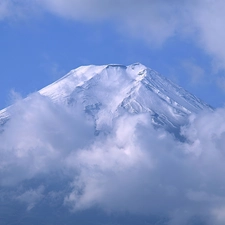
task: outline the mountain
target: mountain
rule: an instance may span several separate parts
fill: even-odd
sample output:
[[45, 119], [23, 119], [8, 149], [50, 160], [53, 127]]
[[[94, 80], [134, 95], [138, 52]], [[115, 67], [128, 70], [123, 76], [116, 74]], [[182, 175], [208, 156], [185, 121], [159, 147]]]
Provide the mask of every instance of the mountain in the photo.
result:
[[[189, 122], [189, 116], [213, 109], [197, 98], [155, 71], [138, 63], [127, 66], [118, 65], [88, 66], [83, 66], [71, 71], [59, 80], [0, 111], [0, 220], [0, 224], [65, 224], [114, 225], [119, 224], [128, 225], [151, 224], [167, 225], [176, 224], [208, 224], [201, 221], [209, 220], [208, 214], [214, 205], [221, 205], [221, 188], [213, 190], [212, 185], [216, 187], [223, 187], [223, 160], [221, 156], [224, 146], [223, 128], [214, 129], [224, 120], [217, 119], [215, 124], [202, 127], [205, 122], [216, 120], [210, 114], [200, 123], [190, 129], [187, 126], [186, 137], [180, 136], [180, 127]], [[152, 132], [154, 128], [144, 121], [152, 122], [157, 132]], [[165, 135], [164, 129], [173, 135]], [[189, 133], [193, 134], [192, 140]]]
[[[67, 105], [70, 107], [77, 104], [83, 107], [86, 113], [93, 117], [95, 123], [96, 135], [100, 132], [108, 132], [114, 119], [126, 113], [133, 114], [148, 114], [151, 119], [153, 125], [157, 128], [161, 127], [172, 133], [179, 138], [179, 128], [188, 121], [188, 117], [192, 114], [198, 113], [204, 110], [211, 110], [211, 107], [196, 97], [153, 70], [139, 63], [127, 66], [119, 65], [108, 65], [98, 66], [92, 65], [80, 67], [71, 71], [66, 75], [60, 79], [39, 91], [39, 94], [49, 97], [54, 103]], [[0, 111], [0, 124], [4, 124], [10, 117], [7, 108]]]

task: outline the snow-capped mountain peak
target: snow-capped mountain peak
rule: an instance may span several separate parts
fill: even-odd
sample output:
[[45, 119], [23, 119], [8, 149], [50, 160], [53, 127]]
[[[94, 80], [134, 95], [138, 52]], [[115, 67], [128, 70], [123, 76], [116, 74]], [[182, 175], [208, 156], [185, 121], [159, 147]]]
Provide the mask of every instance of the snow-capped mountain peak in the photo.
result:
[[[133, 114], [140, 114], [145, 113], [149, 115], [155, 127], [163, 127], [167, 130], [177, 135], [179, 131], [180, 126], [186, 123], [189, 115], [193, 113], [197, 113], [203, 110], [210, 110], [211, 108], [196, 97], [175, 84], [155, 71], [139, 63], [136, 63], [128, 66], [111, 64], [110, 65], [94, 66], [96, 65], [82, 66], [73, 70], [60, 79], [39, 91], [41, 95], [49, 97], [54, 103], [67, 105], [71, 107], [78, 104], [82, 106], [84, 111], [88, 114], [92, 116], [95, 122], [97, 131], [104, 131], [105, 127], [110, 127], [112, 120], [120, 116], [124, 113]], [[1, 119], [6, 118], [7, 110], [3, 110], [0, 114]]]

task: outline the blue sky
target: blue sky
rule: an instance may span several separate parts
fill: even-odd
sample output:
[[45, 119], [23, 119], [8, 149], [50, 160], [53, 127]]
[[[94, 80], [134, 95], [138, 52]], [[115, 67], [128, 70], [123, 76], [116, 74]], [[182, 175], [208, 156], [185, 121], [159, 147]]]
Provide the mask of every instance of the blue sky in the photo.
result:
[[14, 1], [0, 0], [0, 30], [1, 34], [0, 45], [0, 64], [1, 68], [0, 97], [0, 108], [4, 108], [12, 102], [11, 90], [17, 92], [23, 97], [51, 83], [65, 74], [72, 69], [81, 65], [118, 63], [127, 65], [136, 62], [140, 62], [151, 68], [156, 70], [215, 107], [220, 107], [224, 105], [225, 91], [225, 79], [224, 75], [225, 51], [223, 40], [224, 35], [223, 27], [225, 2], [219, 0], [213, 1], [184, 1], [180, 2], [175, 0], [169, 1], [133, 1], [122, 0], [118, 1], [88, 0], [83, 1], [73, 0], [64, 1], [60, 0], [53, 1], [49, 0], [33, 1]]

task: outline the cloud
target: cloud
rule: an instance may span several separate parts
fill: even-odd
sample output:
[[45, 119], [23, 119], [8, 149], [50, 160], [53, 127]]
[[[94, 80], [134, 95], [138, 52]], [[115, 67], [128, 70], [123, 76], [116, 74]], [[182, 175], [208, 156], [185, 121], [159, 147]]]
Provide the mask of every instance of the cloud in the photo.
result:
[[224, 223], [223, 210], [225, 206], [225, 197], [224, 192], [225, 182], [223, 178], [225, 171], [224, 160], [225, 132], [224, 109], [218, 109], [213, 112], [205, 112], [190, 118], [190, 124], [182, 129], [182, 134], [189, 140], [184, 143], [177, 140], [170, 134], [161, 129], [155, 130], [152, 126], [148, 114], [134, 115], [126, 114], [114, 119], [107, 133], [101, 132], [96, 136], [95, 129], [96, 123], [81, 109], [75, 105], [71, 106], [61, 105], [39, 94], [34, 94], [23, 100], [18, 100], [14, 106], [9, 109], [12, 119], [3, 126], [4, 131], [0, 135], [0, 170], [1, 174], [0, 179], [1, 190], [0, 197], [10, 202], [15, 206], [22, 203], [26, 205], [26, 210], [34, 212], [36, 208], [40, 210], [49, 203], [50, 207], [62, 207], [75, 213], [97, 208], [107, 213], [112, 212], [121, 214], [128, 212], [132, 215], [163, 215], [171, 225], [190, 223], [194, 220], [200, 223], [220, 225]]
[[201, 48], [214, 60], [212, 64], [215, 74], [219, 69], [224, 69], [225, 61], [225, 54], [224, 39], [225, 33], [223, 27], [225, 2], [222, 0], [211, 1], [197, 0], [198, 1], [188, 0], [181, 1], [175, 0], [168, 1], [162, 0], [157, 1], [149, 0], [118, 0], [114, 1], [96, 0], [50, 0], [30, 1], [24, 0], [18, 1], [16, 0], [12, 1], [0, 0], [0, 20], [13, 18], [14, 19], [30, 17], [34, 15], [39, 15], [38, 12], [49, 12], [62, 18], [89, 23], [93, 23], [107, 21], [115, 28], [119, 30], [123, 34], [138, 38], [145, 41], [151, 48], [163, 46], [169, 39], [178, 37], [179, 39], [191, 40]]
[[192, 13], [194, 22], [196, 29], [197, 34], [198, 32], [198, 41], [201, 47], [208, 53], [214, 57], [214, 64], [215, 70], [224, 69], [225, 56], [224, 53], [225, 46], [223, 41], [225, 36], [225, 32], [222, 28], [225, 17], [223, 13], [224, 9], [225, 9], [225, 5], [224, 1], [218, 0], [214, 2], [210, 1], [200, 1], [197, 7], [192, 9]]
[[197, 65], [193, 62], [189, 60], [186, 60], [182, 62], [182, 65], [187, 73], [190, 77], [191, 83], [194, 85], [196, 85], [203, 81], [203, 80], [205, 76], [205, 72], [203, 68]]
[[[27, 18], [28, 15], [30, 15], [35, 12], [35, 3], [27, 0], [18, 1], [20, 0], [10, 0], [12, 1], [5, 0], [1, 0], [0, 3], [0, 21], [3, 20], [13, 20], [15, 21], [19, 19], [20, 20], [26, 18]], [[31, 10], [33, 12], [30, 14]]]
[[144, 0], [138, 1], [134, 0], [130, 1], [126, 0], [108, 1], [96, 0], [92, 1], [88, 0], [82, 1], [78, 0], [74, 1], [72, 0], [64, 1], [60, 0], [54, 1], [48, 0], [40, 1], [44, 8], [60, 16], [71, 19], [89, 22], [106, 20], [113, 21], [117, 24], [122, 24], [125, 26], [119, 27], [129, 33], [144, 39], [150, 43], [161, 44], [168, 38], [174, 35], [178, 24], [177, 18], [175, 14], [177, 1], [170, 1], [169, 4], [164, 1], [148, 1]]
[[177, 37], [191, 40], [199, 46], [208, 54], [213, 58], [213, 66], [215, 73], [220, 69], [224, 69], [225, 59], [225, 54], [224, 39], [225, 33], [223, 27], [225, 2], [222, 0], [211, 1], [199, 0], [195, 1], [186, 0], [182, 1], [174, 0], [169, 1], [161, 0], [157, 1], [151, 0], [118, 0], [114, 1], [96, 0], [51, 0], [29, 1], [25, 0], [17, 1], [11, 1], [1, 0], [0, 5], [0, 20], [12, 18], [25, 18], [28, 16], [37, 15], [37, 12], [49, 12], [60, 17], [72, 20], [92, 23], [97, 22], [108, 21], [124, 34], [142, 39], [148, 43], [150, 47], [162, 46], [171, 38]]
[[[13, 107], [8, 110], [11, 115], [13, 115], [11, 120], [4, 125], [4, 132], [0, 135], [1, 148], [1, 161], [0, 166], [2, 173], [0, 181], [0, 184], [5, 185], [13, 185], [22, 180], [29, 179], [40, 173], [48, 173], [58, 168], [62, 154], [66, 154], [75, 149], [79, 149], [83, 145], [87, 145], [93, 137], [93, 125], [88, 124], [89, 122], [84, 118], [80, 117], [79, 110], [75, 111], [55, 105], [48, 99], [39, 94], [35, 94], [22, 101], [18, 101]], [[88, 122], [83, 122], [83, 120]]]
[[225, 4], [223, 0], [209, 1], [200, 0], [196, 1], [191, 1], [187, 0], [183, 1], [179, 1], [175, 0], [169, 1], [162, 0], [158, 1], [149, 1], [144, 0], [138, 1], [134, 0], [130, 1], [126, 0], [111, 1], [97, 0], [93, 1], [89, 0], [82, 1], [76, 0], [77, 1], [71, 0], [66, 1], [60, 0], [44, 0], [40, 2], [45, 8], [53, 13], [68, 19], [90, 22], [106, 20], [113, 21], [122, 33], [128, 34], [146, 41], [151, 47], [161, 46], [170, 38], [178, 37], [192, 40], [208, 54], [212, 57], [213, 61], [212, 63], [215, 73], [219, 70], [225, 68], [225, 50], [224, 39], [225, 33], [223, 27]]
[[39, 186], [38, 188], [34, 190], [32, 189], [26, 191], [20, 195], [16, 197], [16, 199], [27, 204], [28, 204], [27, 210], [29, 211], [30, 210], [34, 207], [37, 202], [38, 202], [44, 197], [42, 193], [43, 193], [44, 189], [44, 187], [43, 186]]

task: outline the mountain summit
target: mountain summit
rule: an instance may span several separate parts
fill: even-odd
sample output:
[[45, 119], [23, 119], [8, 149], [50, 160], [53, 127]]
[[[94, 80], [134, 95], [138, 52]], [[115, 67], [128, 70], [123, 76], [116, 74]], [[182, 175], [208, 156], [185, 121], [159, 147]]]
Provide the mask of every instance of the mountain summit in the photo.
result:
[[[198, 113], [203, 110], [209, 110], [212, 108], [199, 99], [182, 88], [176, 85], [172, 82], [155, 71], [139, 63], [127, 66], [119, 65], [108, 65], [98, 66], [92, 65], [80, 67], [71, 71], [66, 75], [60, 79], [39, 91], [39, 94], [49, 97], [53, 102], [70, 106], [79, 104], [87, 114], [91, 115], [94, 119], [96, 132], [106, 132], [110, 127], [113, 120], [124, 113], [135, 114], [140, 114], [144, 113], [149, 115], [153, 124], [156, 128], [161, 127], [179, 137], [179, 132], [180, 126], [184, 125], [187, 121], [189, 116], [194, 113]], [[7, 112], [7, 108], [0, 112], [0, 124], [3, 124], [10, 117]]]

